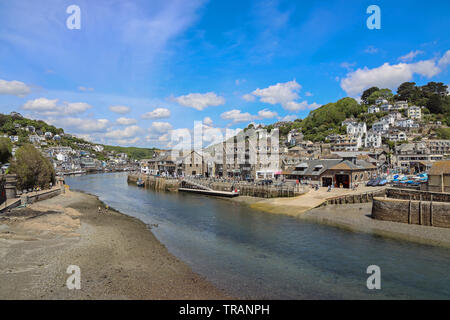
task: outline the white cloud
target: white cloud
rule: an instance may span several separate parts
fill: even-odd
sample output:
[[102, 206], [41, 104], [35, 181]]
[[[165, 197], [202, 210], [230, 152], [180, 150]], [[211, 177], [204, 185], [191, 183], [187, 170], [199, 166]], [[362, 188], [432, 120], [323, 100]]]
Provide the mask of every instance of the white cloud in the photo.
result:
[[222, 96], [218, 96], [213, 92], [209, 92], [204, 94], [198, 93], [190, 93], [190, 94], [173, 98], [172, 99], [181, 105], [186, 107], [190, 107], [200, 111], [210, 106], [217, 106], [225, 104], [225, 100]]
[[272, 104], [279, 104], [284, 105], [289, 102], [295, 100], [299, 97], [297, 92], [301, 89], [301, 85], [294, 80], [284, 83], [278, 83], [275, 85], [269, 86], [268, 88], [260, 89], [259, 88], [252, 92], [253, 95], [259, 97], [261, 102]]
[[288, 115], [286, 116], [282, 118], [281, 117], [281, 121], [293, 121], [297, 119], [298, 117], [295, 115]]
[[68, 102], [64, 102], [64, 107], [63, 105], [62, 113], [65, 115], [72, 115], [82, 113], [86, 111], [87, 110], [92, 108], [92, 106], [87, 103], [81, 102], [74, 102], [72, 103]]
[[[365, 67], [349, 73], [341, 81], [341, 87], [348, 95], [353, 96], [358, 95], [366, 89], [373, 86], [384, 88], [396, 89], [401, 83], [413, 80], [414, 73], [430, 78], [436, 75], [442, 71], [436, 64], [435, 60], [425, 60], [414, 63], [401, 63], [394, 65], [386, 63], [379, 67], [371, 69]], [[445, 55], [441, 60], [445, 59]]]
[[87, 110], [92, 108], [92, 106], [86, 103], [82, 102], [65, 102], [64, 101], [62, 105], [58, 105], [58, 99], [53, 99], [53, 100], [45, 98], [40, 98], [28, 101], [21, 107], [25, 110], [44, 116], [54, 117], [55, 116], [63, 116], [79, 114], [84, 112]]
[[121, 117], [116, 120], [116, 122], [117, 124], [122, 125], [127, 125], [125, 126], [133, 125], [137, 123], [137, 120], [132, 118]]
[[242, 96], [242, 100], [243, 99], [246, 101], [251, 102], [256, 100], [255, 96], [254, 96], [251, 94], [246, 94]]
[[172, 125], [170, 123], [166, 122], [153, 122], [150, 128], [149, 129], [150, 132], [155, 133], [167, 133], [168, 131], [172, 129]]
[[279, 115], [275, 112], [271, 111], [268, 109], [263, 109], [258, 112], [258, 118], [263, 119], [269, 119], [277, 117]]
[[58, 99], [51, 100], [49, 99], [43, 98], [39, 98], [34, 100], [30, 100], [25, 103], [22, 108], [25, 110], [38, 112], [47, 111], [54, 111], [57, 107], [57, 105]]
[[125, 129], [113, 130], [108, 132], [104, 135], [106, 138], [117, 139], [127, 139], [136, 137], [139, 134], [143, 132], [143, 129], [138, 126], [134, 125], [124, 128]]
[[120, 145], [134, 145], [138, 143], [141, 140], [140, 137], [133, 137], [135, 138], [123, 139], [115, 139], [115, 143], [119, 144]]
[[241, 110], [233, 109], [235, 110], [228, 111], [221, 114], [221, 118], [225, 120], [232, 120], [234, 124], [235, 123], [242, 122], [246, 122], [250, 121], [254, 118], [250, 113], [246, 112], [247, 113], [242, 113]]
[[440, 67], [447, 67], [445, 66], [450, 65], [450, 50], [449, 49], [439, 61], [438, 64]]
[[58, 118], [60, 119], [51, 118], [47, 120], [49, 123], [67, 129], [68, 132], [78, 133], [82, 132], [86, 133], [103, 132], [107, 129], [109, 125], [109, 121], [106, 119], [90, 119], [76, 118], [71, 117], [67, 118]]
[[287, 110], [291, 111], [308, 110], [312, 110], [317, 108], [321, 106], [315, 102], [311, 104], [310, 104], [305, 100], [306, 101], [298, 102], [292, 101], [287, 103], [284, 107]]
[[412, 51], [405, 55], [400, 57], [399, 58], [398, 60], [405, 62], [411, 61], [417, 56], [424, 53], [424, 52], [420, 50], [415, 50], [417, 51]]
[[143, 115], [142, 116], [143, 119], [156, 119], [169, 118], [171, 114], [169, 110], [165, 108], [158, 108], [154, 110]]
[[305, 96], [309, 97], [314, 95], [310, 92], [306, 92], [305, 95]]
[[203, 123], [208, 126], [211, 126], [213, 124], [213, 120], [209, 117], [205, 117], [203, 120]]
[[132, 110], [127, 106], [111, 106], [110, 105], [109, 110], [115, 113], [121, 114], [125, 114], [130, 112]]
[[[298, 92], [303, 87], [294, 80], [288, 82], [282, 83], [278, 83], [263, 89], [259, 89], [254, 90], [251, 94], [245, 95], [243, 98], [248, 101], [252, 98], [258, 97], [261, 102], [272, 104], [280, 104], [285, 109], [291, 111], [296, 111], [308, 109], [313, 109], [319, 106], [315, 103], [309, 105], [307, 101], [299, 102], [295, 101], [299, 98]], [[305, 94], [308, 96], [313, 96], [309, 91]]]
[[25, 83], [18, 81], [12, 80], [14, 81], [8, 81], [0, 79], [0, 94], [9, 95], [13, 95], [19, 97], [24, 97], [30, 93], [31, 91], [30, 87], [25, 84]]

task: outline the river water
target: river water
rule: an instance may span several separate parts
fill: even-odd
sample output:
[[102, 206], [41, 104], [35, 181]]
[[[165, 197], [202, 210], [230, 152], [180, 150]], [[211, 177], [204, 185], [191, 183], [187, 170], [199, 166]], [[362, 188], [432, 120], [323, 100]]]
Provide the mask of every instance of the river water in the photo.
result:
[[[450, 249], [423, 245], [389, 239], [364, 233], [353, 232], [297, 219], [292, 217], [261, 212], [227, 200], [192, 194], [156, 192], [128, 185], [125, 172], [66, 177], [66, 182], [73, 189], [85, 191], [96, 195], [107, 204], [148, 224], [159, 224], [151, 230], [170, 252], [188, 264], [194, 271], [203, 276], [218, 287], [239, 298], [270, 299], [450, 299]], [[368, 290], [366, 284], [369, 275], [365, 271], [369, 265], [378, 265], [381, 270], [381, 290]]]

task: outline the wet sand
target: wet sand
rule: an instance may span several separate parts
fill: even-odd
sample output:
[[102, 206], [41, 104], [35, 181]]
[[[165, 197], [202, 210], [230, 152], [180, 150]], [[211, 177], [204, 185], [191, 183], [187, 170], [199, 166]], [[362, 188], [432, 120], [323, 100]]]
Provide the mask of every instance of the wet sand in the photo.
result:
[[428, 226], [424, 226], [387, 221], [377, 220], [371, 218], [372, 203], [363, 203], [361, 204], [330, 205], [313, 209], [303, 214], [298, 218], [306, 220], [343, 228], [352, 231], [370, 233], [376, 235], [392, 238], [410, 241], [423, 244], [441, 246], [450, 248], [450, 228], [443, 228]]
[[[155, 237], [144, 223], [139, 220], [107, 208], [95, 196], [69, 191], [67, 193], [20, 209], [15, 209], [8, 213], [0, 214], [0, 299], [228, 299], [227, 294], [216, 288], [205, 279], [196, 274], [183, 262], [174, 257]], [[81, 290], [69, 290], [65, 284], [70, 275], [65, 272], [69, 265], [78, 265], [81, 270]], [[102, 213], [98, 212], [98, 206], [102, 206]]]

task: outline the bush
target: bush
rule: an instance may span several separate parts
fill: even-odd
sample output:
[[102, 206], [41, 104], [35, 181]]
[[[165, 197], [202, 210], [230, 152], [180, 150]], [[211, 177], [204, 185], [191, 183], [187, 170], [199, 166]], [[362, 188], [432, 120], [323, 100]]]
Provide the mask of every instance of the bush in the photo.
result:
[[17, 150], [15, 155], [16, 159], [12, 163], [10, 169], [10, 173], [17, 174], [18, 182], [18, 189], [27, 189], [36, 187], [40, 187], [41, 189], [48, 188], [50, 184], [55, 182], [55, 172], [51, 162], [47, 159], [35, 148], [32, 145], [28, 144], [21, 147]]
[[7, 163], [8, 161], [11, 156], [12, 148], [12, 144], [9, 138], [0, 138], [0, 163]]

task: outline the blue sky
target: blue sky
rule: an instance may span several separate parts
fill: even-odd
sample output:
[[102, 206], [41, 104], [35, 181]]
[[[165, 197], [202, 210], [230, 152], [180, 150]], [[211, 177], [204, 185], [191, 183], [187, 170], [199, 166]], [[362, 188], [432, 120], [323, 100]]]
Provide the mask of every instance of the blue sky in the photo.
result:
[[[394, 89], [403, 81], [414, 81], [421, 85], [431, 80], [449, 84], [450, 42], [448, 32], [450, 1], [355, 1], [348, 0], [320, 1], [225, 1], [183, 0], [148, 1], [60, 0], [32, 1], [0, 1], [0, 112], [18, 111], [28, 116], [45, 120], [95, 142], [124, 145], [171, 147], [170, 137], [175, 133], [194, 129], [194, 121], [202, 121], [213, 131], [245, 127], [250, 122], [269, 124], [282, 119], [304, 118], [313, 109], [346, 96], [358, 97], [365, 88], [375, 85]], [[81, 8], [81, 30], [71, 30], [66, 27], [67, 7], [74, 4]], [[368, 5], [377, 4], [381, 10], [381, 30], [369, 30], [366, 25]]]

